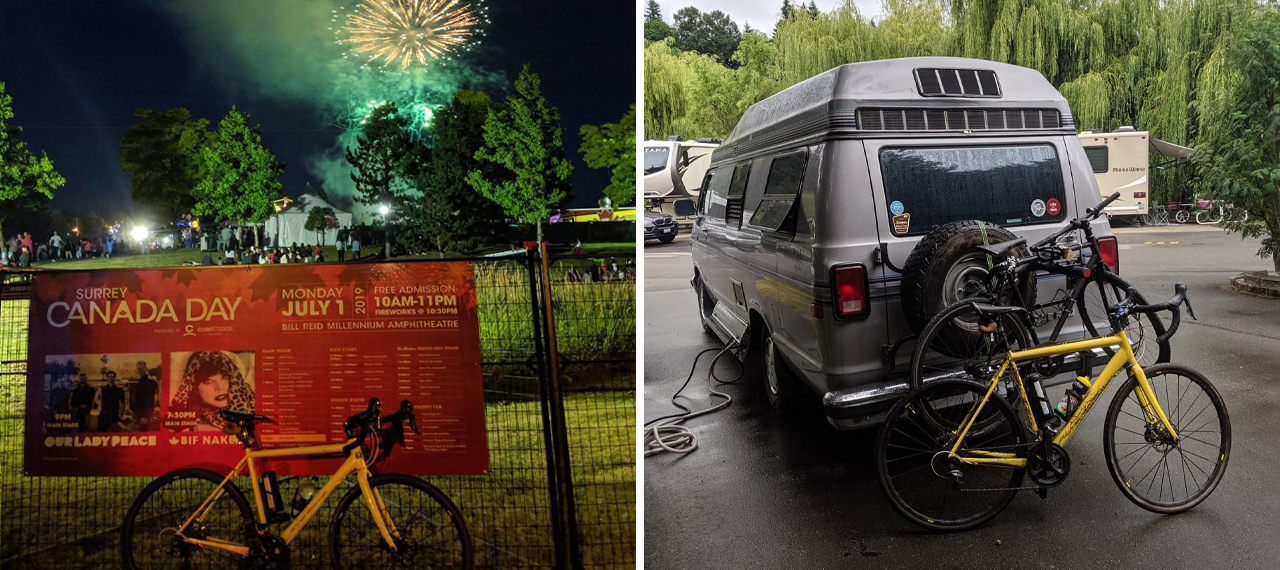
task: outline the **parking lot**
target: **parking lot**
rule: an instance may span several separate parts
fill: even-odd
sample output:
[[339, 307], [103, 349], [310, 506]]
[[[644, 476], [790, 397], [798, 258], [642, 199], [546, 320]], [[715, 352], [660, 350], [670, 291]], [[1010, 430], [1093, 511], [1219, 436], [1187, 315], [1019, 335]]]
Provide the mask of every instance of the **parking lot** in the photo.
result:
[[[688, 455], [666, 454], [644, 459], [645, 565], [650, 568], [1280, 568], [1280, 541], [1274, 540], [1280, 496], [1280, 301], [1236, 294], [1226, 286], [1230, 277], [1242, 271], [1270, 269], [1270, 262], [1253, 256], [1258, 244], [1206, 225], [1119, 229], [1121, 274], [1154, 301], [1171, 297], [1175, 281], [1186, 283], [1199, 322], [1186, 317], [1173, 342], [1173, 360], [1199, 369], [1213, 381], [1227, 403], [1233, 430], [1232, 456], [1221, 485], [1204, 504], [1182, 515], [1160, 516], [1138, 508], [1120, 494], [1107, 471], [1102, 449], [1103, 413], [1091, 414], [1069, 446], [1072, 465], [1070, 479], [1043, 499], [1023, 491], [999, 517], [978, 530], [948, 535], [928, 534], [899, 516], [885, 499], [875, 475], [873, 430], [840, 433], [827, 425], [816, 395], [801, 420], [785, 420], [769, 410], [759, 370], [748, 370], [739, 384], [720, 388], [736, 398], [731, 408], [687, 423], [699, 439], [699, 449]], [[703, 333], [689, 281], [692, 271], [687, 233], [671, 244], [645, 245], [644, 316], [644, 419], [676, 412], [669, 399], [684, 381], [696, 353], [720, 344]], [[685, 393], [685, 404], [698, 410], [719, 400], [708, 400], [701, 370]], [[721, 376], [732, 377], [736, 371], [732, 363], [721, 363]], [[1054, 402], [1065, 387], [1049, 390]], [[1110, 403], [1115, 383], [1101, 404]]]

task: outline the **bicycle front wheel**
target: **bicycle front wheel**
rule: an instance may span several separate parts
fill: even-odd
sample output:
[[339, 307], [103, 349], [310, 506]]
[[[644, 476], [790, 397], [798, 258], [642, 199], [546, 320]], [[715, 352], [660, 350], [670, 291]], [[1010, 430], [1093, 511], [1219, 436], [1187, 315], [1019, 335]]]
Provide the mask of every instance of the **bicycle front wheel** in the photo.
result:
[[[239, 569], [246, 558], [225, 550], [202, 547], [185, 542], [176, 536], [176, 531], [214, 492], [223, 479], [219, 474], [200, 469], [183, 469], [166, 474], [149, 483], [135, 500], [125, 517], [122, 527], [121, 543], [123, 564], [128, 570], [177, 569], [190, 568], [228, 570]], [[190, 538], [213, 539], [244, 543], [246, 525], [254, 520], [247, 500], [237, 487], [228, 483], [202, 519], [189, 525], [184, 534]]]
[[[927, 385], [910, 393], [893, 407], [880, 431], [877, 443], [877, 466], [882, 489], [896, 510], [913, 523], [934, 531], [961, 531], [981, 525], [993, 518], [1011, 502], [1023, 480], [1025, 469], [993, 464], [966, 464], [948, 456], [959, 427], [987, 393], [987, 386], [965, 380], [941, 380]], [[961, 443], [958, 454], [973, 457], [992, 454], [1008, 454], [1012, 457], [1025, 458], [1028, 438], [1025, 427], [1015, 415], [1012, 408], [997, 394], [991, 394], [971, 424], [987, 426], [981, 434], [969, 433]]]
[[370, 478], [369, 484], [386, 517], [394, 525], [396, 547], [394, 551], [388, 546], [377, 526], [360, 487], [355, 485], [340, 501], [330, 523], [330, 552], [333, 568], [387, 570], [397, 568], [441, 568], [470, 570], [474, 565], [474, 546], [460, 511], [445, 493], [419, 478], [400, 474], [384, 474]]
[[1175, 443], [1159, 421], [1150, 421], [1137, 397], [1138, 381], [1132, 377], [1120, 388], [1109, 408], [1104, 431], [1104, 450], [1108, 467], [1121, 492], [1138, 506], [1156, 513], [1169, 514], [1187, 511], [1200, 503], [1216, 488], [1222, 477], [1230, 455], [1231, 428], [1227, 410], [1218, 392], [1204, 376], [1191, 368], [1174, 364], [1161, 364], [1144, 370], [1156, 399], [1179, 437]]

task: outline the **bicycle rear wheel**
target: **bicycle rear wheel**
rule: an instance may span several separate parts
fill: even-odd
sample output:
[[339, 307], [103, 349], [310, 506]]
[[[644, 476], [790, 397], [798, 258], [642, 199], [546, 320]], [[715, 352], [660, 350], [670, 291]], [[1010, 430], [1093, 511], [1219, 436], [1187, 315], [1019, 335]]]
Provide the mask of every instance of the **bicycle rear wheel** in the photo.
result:
[[400, 474], [384, 474], [370, 478], [369, 485], [385, 507], [385, 511], [398, 533], [394, 553], [386, 544], [372, 516], [359, 486], [353, 487], [339, 503], [330, 524], [330, 553], [333, 567], [343, 569], [391, 570], [397, 568], [430, 568], [471, 569], [474, 565], [474, 546], [460, 511], [445, 493], [419, 478]]
[[[224, 477], [203, 469], [183, 469], [166, 474], [149, 483], [135, 500], [125, 517], [121, 537], [122, 558], [125, 568], [132, 570], [171, 569], [238, 569], [245, 560], [242, 556], [214, 548], [205, 548], [184, 542], [176, 537], [176, 531], [213, 493]], [[245, 497], [234, 485], [228, 484], [202, 521], [189, 526], [185, 534], [193, 538], [213, 538], [244, 543], [246, 524], [253, 521], [253, 514]]]
[[[1007, 352], [1032, 348], [1031, 336], [1018, 314], [1014, 312], [993, 315], [977, 309], [973, 301], [964, 300], [952, 304], [935, 315], [924, 328], [917, 340], [910, 365], [909, 383], [912, 389], [919, 388], [927, 381], [950, 378], [985, 382], [1003, 362]], [[989, 327], [996, 325], [994, 332], [983, 333], [979, 327]]]
[[[892, 408], [879, 434], [877, 445], [877, 466], [882, 489], [896, 510], [913, 523], [934, 531], [961, 531], [984, 524], [1004, 509], [1015, 496], [1026, 469], [997, 465], [969, 465], [947, 457], [960, 423], [987, 393], [987, 387], [973, 382], [960, 380], [940, 380], [909, 393]], [[987, 426], [981, 435], [968, 434], [961, 446], [960, 453], [978, 451], [1013, 453], [1015, 457], [1025, 457], [1028, 438], [1025, 427], [1015, 415], [1011, 407], [996, 393], [987, 400], [973, 423]]]
[[1110, 405], [1104, 429], [1104, 450], [1108, 467], [1118, 487], [1125, 496], [1140, 507], [1153, 512], [1168, 514], [1186, 511], [1201, 503], [1216, 487], [1222, 478], [1230, 455], [1231, 429], [1228, 413], [1218, 392], [1204, 376], [1191, 368], [1174, 364], [1161, 364], [1144, 370], [1156, 398], [1180, 439], [1175, 444], [1159, 422], [1150, 423], [1139, 402], [1136, 392], [1138, 381], [1132, 377], [1122, 386]]

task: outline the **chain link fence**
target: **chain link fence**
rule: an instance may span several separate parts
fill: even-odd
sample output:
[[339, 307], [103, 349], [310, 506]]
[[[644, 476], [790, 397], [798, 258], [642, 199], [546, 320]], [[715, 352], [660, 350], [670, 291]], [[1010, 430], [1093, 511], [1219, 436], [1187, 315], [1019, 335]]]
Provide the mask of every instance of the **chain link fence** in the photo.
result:
[[[635, 566], [635, 257], [542, 259], [534, 256], [475, 262], [491, 473], [486, 476], [426, 477], [459, 504], [475, 542], [477, 568], [622, 568]], [[119, 527], [133, 499], [151, 478], [115, 477], [28, 477], [22, 473], [30, 283], [32, 273], [0, 273], [0, 568], [119, 568]], [[332, 498], [291, 545], [294, 568], [328, 568], [327, 527], [336, 501]], [[283, 497], [290, 497], [303, 478], [281, 478]], [[543, 288], [551, 292], [550, 320]], [[548, 320], [552, 321], [556, 335], [546, 335]], [[247, 491], [249, 482], [240, 480], [236, 485]], [[352, 479], [333, 496], [340, 497]]]

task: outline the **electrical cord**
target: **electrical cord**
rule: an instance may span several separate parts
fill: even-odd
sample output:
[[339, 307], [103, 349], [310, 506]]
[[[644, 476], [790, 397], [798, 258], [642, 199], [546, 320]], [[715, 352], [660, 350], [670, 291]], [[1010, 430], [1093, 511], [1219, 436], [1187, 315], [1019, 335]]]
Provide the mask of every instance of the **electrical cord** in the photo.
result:
[[[721, 410], [732, 404], [732, 397], [725, 393], [715, 390], [711, 381], [716, 380], [717, 385], [729, 385], [737, 383], [744, 377], [745, 370], [739, 362], [739, 374], [731, 380], [724, 380], [715, 375], [715, 366], [722, 357], [741, 343], [737, 338], [722, 349], [707, 349], [700, 352], [695, 358], [685, 382], [671, 398], [671, 403], [684, 412], [660, 417], [645, 423], [643, 440], [645, 457], [667, 452], [686, 454], [696, 449], [698, 444], [697, 437], [686, 427], [680, 424], [687, 420]], [[711, 361], [706, 380], [709, 396], [721, 398], [725, 401], [702, 410], [694, 411], [675, 401], [689, 384], [696, 371], [697, 365], [703, 355], [720, 350]]]

